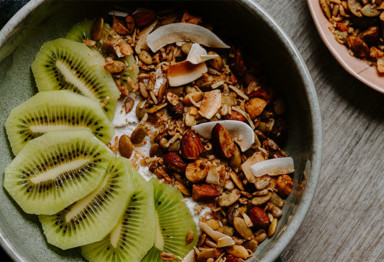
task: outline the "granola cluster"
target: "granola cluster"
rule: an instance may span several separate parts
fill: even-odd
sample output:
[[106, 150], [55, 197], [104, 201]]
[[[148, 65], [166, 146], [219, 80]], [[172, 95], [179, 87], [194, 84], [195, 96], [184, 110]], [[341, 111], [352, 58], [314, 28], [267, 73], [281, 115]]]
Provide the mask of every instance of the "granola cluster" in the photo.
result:
[[384, 0], [378, 0], [320, 0], [320, 4], [325, 15], [331, 24], [329, 28], [335, 36], [336, 41], [348, 47], [350, 54], [366, 61], [371, 65], [375, 65], [380, 74], [384, 74], [384, 44], [383, 37], [384, 15]]
[[[240, 49], [233, 47], [229, 49], [207, 48], [207, 56], [211, 59], [194, 66], [185, 61], [194, 43], [186, 42], [169, 44], [152, 53], [144, 41], [151, 32], [165, 25], [178, 22], [200, 25], [211, 30], [213, 29], [203, 24], [203, 19], [190, 13], [166, 12], [157, 13], [152, 10], [142, 10], [133, 16], [129, 15], [123, 18], [114, 16], [112, 27], [108, 29], [107, 36], [85, 44], [100, 45], [104, 52], [108, 53], [105, 68], [114, 75], [117, 84], [125, 101], [123, 110], [128, 114], [134, 107], [134, 100], [128, 95], [133, 92], [140, 98], [135, 113], [140, 122], [132, 134], [123, 135], [111, 148], [130, 159], [135, 166], [147, 166], [160, 180], [173, 185], [186, 197], [191, 197], [202, 205], [194, 209], [198, 215], [202, 207], [210, 207], [211, 211], [200, 218], [200, 227], [202, 231], [194, 251], [197, 261], [242, 261], [252, 256], [258, 245], [268, 237], [272, 237], [276, 231], [278, 219], [282, 216], [282, 208], [293, 187], [292, 178], [287, 174], [274, 176], [264, 175], [256, 178], [250, 169], [251, 165], [268, 159], [285, 157], [286, 153], [277, 144], [283, 141], [286, 128], [284, 103], [273, 90], [262, 83], [260, 69], [254, 65], [248, 65]], [[247, 124], [252, 130], [255, 142], [245, 150], [239, 146], [241, 141], [222, 125], [222, 120], [234, 120]], [[211, 121], [218, 121], [211, 131], [211, 138], [202, 137], [192, 127]], [[122, 80], [126, 67], [139, 68], [137, 79]], [[149, 155], [144, 154], [140, 149], [148, 137], [151, 144]], [[170, 77], [176, 83], [191, 77], [197, 78], [185, 84], [170, 83]], [[123, 63], [120, 58], [132, 57], [132, 63]], [[203, 63], [207, 70], [196, 77]], [[173, 256], [167, 253], [164, 257]], [[179, 68], [182, 72], [177, 75]]]

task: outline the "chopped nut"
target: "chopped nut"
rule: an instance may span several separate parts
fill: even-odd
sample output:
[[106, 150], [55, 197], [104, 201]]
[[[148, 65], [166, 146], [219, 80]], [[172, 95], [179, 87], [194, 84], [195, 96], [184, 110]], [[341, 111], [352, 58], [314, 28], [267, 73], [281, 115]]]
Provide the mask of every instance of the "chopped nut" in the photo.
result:
[[186, 235], [186, 246], [193, 242], [194, 240], [194, 233], [192, 229], [188, 231]]
[[267, 203], [270, 199], [271, 197], [268, 193], [268, 195], [257, 197], [252, 198], [251, 203], [256, 206], [261, 205]]
[[105, 64], [104, 67], [108, 72], [113, 73], [120, 73], [127, 67], [125, 63], [118, 61], [113, 61]]
[[220, 195], [220, 193], [218, 190], [211, 186], [206, 184], [202, 184], [200, 185], [194, 184], [192, 190], [192, 198], [196, 201], [212, 201], [212, 200]]
[[244, 190], [244, 187], [241, 181], [238, 176], [235, 172], [229, 172], [230, 176], [232, 180], [240, 190]]
[[213, 128], [211, 133], [212, 141], [214, 147], [220, 156], [224, 157], [225, 158], [230, 158], [232, 157], [234, 153], [236, 148], [230, 133], [222, 125], [218, 123]]
[[176, 153], [168, 153], [163, 156], [163, 162], [167, 170], [176, 172], [180, 173], [184, 173], [185, 169], [186, 169], [187, 165], [180, 156]]
[[83, 39], [82, 42], [89, 47], [94, 47], [96, 45], [96, 41], [87, 39]]
[[220, 228], [220, 224], [218, 220], [214, 219], [210, 219], [205, 222], [205, 223], [210, 226], [213, 230], [218, 230]]
[[353, 36], [349, 36], [347, 39], [347, 43], [349, 48], [351, 49], [355, 56], [363, 58], [369, 56], [369, 49], [367, 45], [364, 41], [357, 37]]
[[146, 9], [148, 10], [143, 10], [135, 14], [134, 17], [135, 22], [136, 26], [140, 28], [146, 26], [150, 24], [155, 20], [156, 16], [155, 12], [152, 10], [150, 10]]
[[279, 176], [277, 180], [277, 186], [279, 195], [283, 197], [284, 198], [288, 197], [291, 192], [293, 187], [293, 183], [292, 178], [288, 175], [281, 175], [283, 176]]
[[264, 109], [267, 104], [267, 101], [264, 100], [259, 98], [251, 98], [245, 105], [245, 109], [251, 118], [252, 119], [254, 119], [262, 113]]
[[125, 35], [129, 33], [129, 30], [124, 26], [123, 22], [118, 19], [114, 16], [113, 19], [112, 29], [116, 31], [117, 33], [121, 35]]
[[268, 202], [265, 209], [266, 211], [270, 211], [275, 218], [278, 218], [282, 216], [282, 210], [276, 206], [274, 205], [270, 202]]
[[267, 235], [264, 229], [262, 229], [258, 230], [255, 234], [255, 238], [254, 239], [260, 243], [266, 239], [267, 237]]
[[248, 240], [252, 239], [253, 238], [253, 234], [252, 230], [248, 227], [247, 226], [244, 220], [245, 219], [243, 219], [239, 217], [235, 217], [233, 223], [236, 230], [242, 237]]
[[224, 117], [222, 118], [225, 120], [235, 120], [243, 122], [245, 122], [245, 120], [246, 120], [244, 116], [243, 116], [239, 113], [235, 111], [232, 111], [231, 114], [228, 114]]
[[160, 254], [160, 259], [164, 261], [171, 261], [177, 259], [178, 259], [178, 257], [172, 253], [162, 252]]
[[240, 196], [241, 196], [239, 190], [235, 189], [230, 192], [226, 192], [221, 195], [218, 199], [218, 204], [221, 206], [230, 206], [235, 203], [235, 202], [239, 200]]
[[208, 173], [209, 168], [205, 161], [199, 160], [195, 160], [197, 161], [188, 164], [185, 171], [185, 175], [188, 180], [194, 183], [196, 183], [204, 180]]
[[131, 34], [134, 30], [135, 26], [135, 22], [133, 16], [129, 15], [125, 18], [126, 27], [128, 31], [128, 34]]
[[268, 229], [268, 237], [272, 237], [274, 234], [276, 230], [277, 226], [277, 222], [278, 222], [277, 218], [274, 218], [271, 223]]
[[239, 245], [234, 245], [226, 249], [227, 252], [233, 256], [237, 258], [246, 259], [247, 259], [249, 255], [248, 252], [243, 246]]
[[194, 160], [198, 158], [198, 157], [204, 149], [204, 145], [202, 143], [200, 139], [194, 131], [190, 129], [188, 129], [184, 134], [181, 140], [181, 146], [182, 156], [186, 159], [190, 160]]

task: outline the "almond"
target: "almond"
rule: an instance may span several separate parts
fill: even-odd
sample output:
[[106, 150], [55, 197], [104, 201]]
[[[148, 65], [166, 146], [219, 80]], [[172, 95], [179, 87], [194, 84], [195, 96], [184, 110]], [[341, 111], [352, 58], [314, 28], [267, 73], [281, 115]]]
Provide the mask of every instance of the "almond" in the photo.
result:
[[369, 48], [365, 42], [361, 39], [357, 37], [353, 36], [349, 36], [347, 39], [347, 42], [348, 46], [352, 51], [356, 57], [364, 58], [365, 57], [369, 56]]
[[204, 146], [197, 134], [192, 130], [188, 129], [184, 134], [181, 140], [181, 147], [182, 155], [185, 159], [192, 160], [196, 160], [203, 150]]
[[187, 165], [180, 156], [176, 153], [168, 153], [163, 156], [163, 162], [165, 166], [168, 171], [172, 171], [180, 173], [184, 173], [185, 169], [186, 169]]
[[252, 119], [253, 119], [260, 115], [263, 111], [268, 102], [260, 98], [251, 98], [245, 105], [245, 109]]
[[228, 114], [223, 117], [224, 120], [235, 120], [245, 122], [245, 120], [246, 120], [244, 116], [239, 113], [235, 111], [232, 111], [231, 114]]
[[209, 168], [206, 162], [201, 160], [197, 160], [193, 162], [188, 164], [186, 168], [185, 175], [188, 180], [194, 183], [196, 183], [204, 180], [208, 173]]
[[194, 184], [192, 190], [192, 196], [193, 200], [198, 201], [210, 201], [219, 196], [220, 194], [220, 192], [212, 186], [205, 184], [200, 185]]
[[231, 158], [233, 155], [235, 151], [235, 145], [233, 140], [228, 130], [225, 129], [222, 125], [218, 123], [213, 128], [211, 133], [212, 141], [214, 147], [217, 151], [219, 155], [225, 158]]
[[128, 32], [130, 35], [133, 31], [135, 27], [135, 21], [133, 17], [134, 16], [128, 15], [125, 19], [126, 27], [128, 31]]
[[122, 21], [121, 21], [115, 17], [113, 17], [113, 22], [112, 29], [116, 31], [117, 33], [121, 35], [125, 35], [129, 33], [129, 31], [124, 25]]
[[143, 27], [150, 24], [151, 23], [155, 20], [156, 16], [155, 12], [152, 10], [151, 10], [147, 9], [149, 10], [144, 10], [135, 14], [134, 17], [135, 22], [137, 27]]
[[265, 88], [260, 88], [257, 90], [250, 93], [249, 96], [251, 98], [257, 97], [262, 99], [268, 102], [271, 101], [274, 95], [272, 91], [268, 90]]
[[250, 211], [249, 216], [254, 225], [262, 227], [267, 227], [269, 224], [269, 219], [265, 211], [262, 209], [258, 207], [253, 207]]
[[168, 106], [169, 113], [176, 118], [180, 118], [183, 116], [184, 112], [184, 107], [180, 99], [177, 95], [170, 92], [168, 92], [166, 96], [168, 103], [169, 103]]

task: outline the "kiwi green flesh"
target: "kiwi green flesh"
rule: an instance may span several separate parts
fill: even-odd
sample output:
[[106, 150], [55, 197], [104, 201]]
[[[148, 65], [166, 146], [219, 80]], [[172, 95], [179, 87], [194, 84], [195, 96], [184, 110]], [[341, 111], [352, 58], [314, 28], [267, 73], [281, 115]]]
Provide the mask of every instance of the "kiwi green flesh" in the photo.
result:
[[112, 261], [117, 262], [122, 261], [139, 262], [153, 245], [154, 241], [155, 222], [153, 218], [155, 214], [154, 208], [153, 189], [152, 184], [144, 180], [127, 159], [129, 168], [134, 175], [136, 182], [136, 189], [132, 197], [129, 205], [120, 221], [110, 234], [101, 241], [87, 245], [82, 247], [82, 254], [87, 260], [97, 262], [107, 262]]
[[121, 59], [127, 66], [125, 70], [123, 72], [121, 78], [122, 84], [126, 86], [130, 92], [133, 88], [131, 84], [136, 82], [137, 77], [139, 73], [139, 69], [133, 56], [133, 55], [129, 56], [128, 56]]
[[32, 69], [39, 91], [67, 90], [84, 95], [98, 101], [100, 105], [107, 99], [108, 101], [103, 108], [109, 119], [113, 118], [119, 92], [111, 74], [104, 69], [105, 62], [103, 56], [99, 53], [88, 48], [85, 44], [66, 39], [61, 38], [44, 43], [37, 55], [32, 65]]
[[[157, 179], [152, 179], [151, 181], [154, 186], [154, 200], [157, 219], [155, 244], [142, 260], [142, 261], [147, 262], [162, 261], [160, 258], [160, 253], [163, 252], [171, 253], [182, 258], [197, 244], [197, 233], [196, 226], [188, 209], [184, 202], [182, 202], [183, 197], [179, 191], [173, 187], [164, 183], [160, 184]], [[194, 241], [188, 245], [186, 245], [186, 236], [189, 230], [193, 230]]]
[[71, 248], [89, 244], [102, 239], [116, 226], [125, 211], [134, 192], [135, 188], [135, 182], [132, 174], [128, 169], [125, 158], [116, 157], [111, 160], [106, 170], [106, 176], [100, 185], [92, 192], [84, 198], [56, 214], [49, 216], [40, 215], [39, 219], [41, 223], [48, 242], [49, 243], [65, 250]]
[[111, 123], [104, 113], [99, 104], [95, 101], [91, 99], [74, 93], [69, 91], [44, 91], [37, 94], [22, 104], [12, 110], [5, 123], [5, 126], [12, 150], [15, 155], [31, 140], [48, 132], [57, 131], [70, 131], [86, 129], [90, 131], [100, 140], [105, 144], [109, 142], [114, 133], [114, 129]]
[[94, 21], [89, 20], [85, 20], [83, 21], [78, 23], [73, 26], [70, 30], [65, 37], [67, 39], [79, 42], [82, 42], [82, 40], [92, 39], [91, 34], [91, 30], [93, 22]]
[[18, 154], [5, 170], [4, 187], [12, 197], [26, 213], [51, 215], [56, 213], [92, 192], [100, 183], [104, 176], [106, 168], [113, 154], [106, 145], [105, 145], [89, 132], [90, 131], [65, 131], [51, 132], [43, 135], [29, 142]]

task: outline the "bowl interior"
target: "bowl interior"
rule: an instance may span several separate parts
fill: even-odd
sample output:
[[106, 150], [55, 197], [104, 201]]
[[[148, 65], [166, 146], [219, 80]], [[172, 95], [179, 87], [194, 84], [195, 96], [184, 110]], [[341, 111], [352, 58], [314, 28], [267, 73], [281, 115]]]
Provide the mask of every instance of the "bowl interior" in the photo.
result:
[[[260, 245], [251, 261], [256, 261], [265, 257], [274, 258], [281, 252], [301, 223], [309, 204], [304, 204], [306, 199], [310, 202], [314, 193], [320, 162], [320, 120], [316, 97], [305, 67], [273, 23], [248, 1], [211, 1], [185, 2], [176, 2], [182, 9], [187, 8], [199, 13], [215, 26], [215, 30], [228, 42], [242, 47], [245, 58], [260, 62], [262, 72], [266, 77], [266, 82], [280, 93], [287, 103], [288, 137], [284, 150], [295, 159], [294, 189], [283, 208], [284, 215], [279, 221], [277, 231], [273, 238], [266, 240]], [[0, 106], [0, 122], [4, 123], [11, 109], [26, 100], [37, 92], [30, 66], [43, 42], [64, 36], [71, 26], [85, 18], [91, 19], [98, 16], [107, 16], [106, 13], [113, 8], [112, 3], [84, 1], [75, 2], [65, 1], [48, 1], [40, 5], [21, 22], [0, 49], [0, 90], [3, 100]], [[3, 240], [3, 245], [14, 259], [21, 261], [83, 261], [79, 249], [63, 251], [47, 244], [36, 216], [25, 214], [0, 186], [0, 230]], [[4, 128], [0, 128], [0, 148], [2, 157], [0, 161], [0, 183], [3, 183], [4, 170], [13, 158]], [[175, 2], [155, 2], [153, 7], [176, 6]], [[123, 3], [133, 9], [141, 4], [136, 2]], [[301, 213], [298, 220], [294, 219], [296, 213]], [[304, 170], [307, 165], [307, 176], [304, 176]]]

